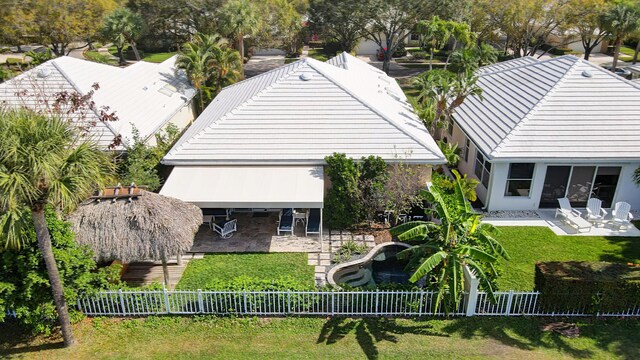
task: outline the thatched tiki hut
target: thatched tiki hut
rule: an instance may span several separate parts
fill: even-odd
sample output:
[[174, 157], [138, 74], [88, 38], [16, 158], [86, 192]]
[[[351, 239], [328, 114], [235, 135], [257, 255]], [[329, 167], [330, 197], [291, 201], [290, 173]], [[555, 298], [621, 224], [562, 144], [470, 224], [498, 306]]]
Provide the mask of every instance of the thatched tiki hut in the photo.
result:
[[179, 262], [182, 255], [192, 247], [194, 237], [202, 222], [202, 211], [196, 206], [179, 200], [143, 190], [136, 187], [116, 187], [103, 190], [79, 207], [70, 217], [77, 242], [88, 245], [92, 248], [98, 261], [119, 260], [126, 263], [148, 260], [162, 260], [165, 281], [167, 285], [169, 278], [167, 264], [167, 259], [172, 256], [177, 256]]

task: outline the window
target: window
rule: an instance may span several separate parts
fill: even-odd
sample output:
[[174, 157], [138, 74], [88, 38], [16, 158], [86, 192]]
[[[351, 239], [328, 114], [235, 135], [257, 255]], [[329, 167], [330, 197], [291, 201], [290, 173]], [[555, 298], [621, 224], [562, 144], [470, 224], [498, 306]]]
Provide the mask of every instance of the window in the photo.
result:
[[461, 152], [463, 154], [463, 158], [465, 162], [468, 162], [469, 150], [470, 145], [470, 141], [469, 139], [465, 137], [465, 140], [462, 147]]
[[491, 168], [491, 163], [487, 161], [482, 153], [478, 150], [476, 150], [476, 155], [475, 174], [484, 186], [486, 188], [488, 188], [490, 174]]
[[413, 31], [410, 35], [410, 41], [416, 41], [420, 40], [420, 35], [417, 33], [413, 33]]
[[447, 129], [448, 134], [451, 136], [453, 135], [454, 124], [453, 120], [450, 119], [448, 122]]
[[534, 163], [511, 163], [509, 169], [505, 193], [505, 196], [516, 196], [529, 197], [535, 165]]

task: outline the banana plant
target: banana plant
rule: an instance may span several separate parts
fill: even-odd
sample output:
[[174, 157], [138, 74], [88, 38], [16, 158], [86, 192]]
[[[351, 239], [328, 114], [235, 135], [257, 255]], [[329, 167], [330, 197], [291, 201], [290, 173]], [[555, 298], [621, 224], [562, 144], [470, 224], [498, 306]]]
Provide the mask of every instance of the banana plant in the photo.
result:
[[409, 258], [408, 268], [413, 271], [409, 280], [414, 283], [425, 277], [437, 288], [435, 311], [443, 304], [447, 313], [458, 310], [464, 288], [464, 267], [468, 266], [479, 280], [481, 289], [487, 293], [490, 300], [495, 302], [491, 280], [497, 276], [495, 265], [499, 258], [509, 259], [508, 253], [492, 235], [497, 231], [493, 226], [481, 222], [481, 215], [473, 211], [469, 202], [465, 197], [460, 175], [455, 171], [456, 180], [453, 194], [447, 194], [435, 184], [420, 194], [434, 206], [429, 210], [439, 223], [419, 221], [409, 222], [391, 229], [391, 234], [397, 236], [399, 240], [416, 245], [398, 254], [399, 258]]

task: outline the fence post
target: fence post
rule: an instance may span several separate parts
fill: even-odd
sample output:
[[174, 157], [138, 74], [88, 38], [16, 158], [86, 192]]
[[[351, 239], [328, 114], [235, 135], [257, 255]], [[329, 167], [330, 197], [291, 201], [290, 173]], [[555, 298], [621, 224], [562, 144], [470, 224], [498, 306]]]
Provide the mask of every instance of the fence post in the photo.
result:
[[291, 289], [287, 290], [287, 314], [290, 315], [291, 313]]
[[243, 293], [244, 313], [242, 314], [247, 314], [247, 292], [245, 289], [243, 292]]
[[331, 295], [331, 305], [332, 303], [331, 310], [331, 315], [333, 316], [335, 313], [335, 291], [332, 290]]
[[118, 290], [119, 294], [120, 301], [121, 307], [121, 311], [122, 315], [126, 315], [127, 313], [125, 310], [125, 305], [124, 296], [121, 288]]
[[199, 311], [200, 313], [204, 313], [204, 309], [203, 298], [201, 289], [197, 289], [198, 302], [199, 306]]
[[375, 310], [375, 315], [378, 316], [379, 312], [379, 289], [376, 288], [376, 295], [375, 299], [376, 303]]
[[473, 273], [466, 265], [464, 268], [465, 288], [467, 294], [468, 300], [466, 305], [465, 314], [466, 316], [470, 317], [475, 315], [479, 293], [478, 294], [479, 281], [477, 277]]
[[166, 310], [165, 314], [170, 314], [171, 312], [170, 306], [169, 295], [167, 290], [166, 287], [163, 286], [163, 291], [165, 303]]
[[513, 299], [513, 290], [510, 290], [509, 293], [506, 306], [505, 313], [506, 316], [509, 316], [511, 312], [511, 308]]
[[423, 312], [424, 302], [424, 290], [421, 290], [420, 293], [420, 299], [418, 305], [418, 316], [422, 316]]

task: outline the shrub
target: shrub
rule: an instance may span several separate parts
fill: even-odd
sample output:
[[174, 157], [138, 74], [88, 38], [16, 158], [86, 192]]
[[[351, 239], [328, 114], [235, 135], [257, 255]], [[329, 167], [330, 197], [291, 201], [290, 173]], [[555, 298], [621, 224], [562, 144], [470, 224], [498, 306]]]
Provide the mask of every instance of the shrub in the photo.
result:
[[333, 41], [329, 41], [325, 42], [323, 49], [323, 52], [329, 56], [330, 57], [332, 57], [336, 55], [336, 53], [342, 52], [344, 50], [340, 44], [339, 42]]
[[391, 55], [394, 57], [403, 57], [407, 55], [407, 51], [405, 46], [405, 42], [403, 41], [404, 42], [400, 42], [394, 53]]
[[324, 46], [324, 42], [320, 40], [310, 40], [308, 43], [309, 48], [321, 48]]
[[606, 312], [621, 312], [638, 305], [640, 301], [640, 267], [618, 263], [595, 262], [545, 262], [536, 264], [535, 275], [535, 289], [542, 293], [540, 299], [542, 306], [553, 311], [570, 311], [584, 309], [589, 313]]
[[412, 55], [414, 59], [419, 60], [423, 60], [428, 58], [429, 56], [429, 54], [427, 52], [423, 51], [414, 51], [416, 52], [411, 52], [411, 56]]
[[87, 51], [84, 53], [84, 57], [91, 61], [104, 64], [109, 64], [113, 62], [111, 56], [109, 55], [103, 54], [96, 51]]
[[[23, 248], [16, 250], [2, 249], [0, 255], [0, 320], [3, 318], [6, 310], [15, 310], [18, 321], [34, 332], [49, 334], [57, 322], [57, 315], [46, 269], [42, 255], [38, 248], [35, 232], [32, 228]], [[68, 304], [74, 304], [80, 296], [91, 294], [99, 289], [106, 289], [111, 282], [118, 282], [119, 268], [108, 268], [98, 269], [94, 260], [92, 251], [87, 247], [77, 245], [74, 240], [74, 236], [69, 223], [58, 218], [54, 211], [47, 211], [46, 216], [47, 223], [51, 236], [53, 251], [64, 288], [64, 294]], [[79, 312], [70, 308], [70, 315], [73, 320], [77, 321], [84, 316]]]
[[364, 254], [367, 250], [366, 244], [359, 244], [353, 241], [354, 240], [350, 240], [342, 244], [332, 259], [334, 263], [338, 263], [350, 260], [353, 255], [359, 255]]

